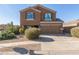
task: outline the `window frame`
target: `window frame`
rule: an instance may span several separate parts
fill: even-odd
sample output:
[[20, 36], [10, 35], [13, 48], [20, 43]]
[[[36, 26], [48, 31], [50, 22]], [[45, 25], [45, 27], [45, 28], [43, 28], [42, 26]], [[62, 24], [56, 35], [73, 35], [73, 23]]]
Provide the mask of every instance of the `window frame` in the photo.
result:
[[[52, 13], [51, 13], [47, 12], [49, 13], [44, 13], [43, 16], [44, 21], [52, 21], [52, 17]], [[46, 19], [46, 16], [44, 16], [48, 14], [50, 14], [50, 16], [51, 14], [50, 19]]]
[[[25, 13], [25, 19], [29, 20], [30, 21], [35, 19], [35, 13], [32, 12], [27, 12], [27, 13]], [[32, 15], [30, 16], [30, 13], [32, 13]], [[32, 17], [32, 18], [29, 18]], [[30, 17], [29, 16], [30, 16]]]

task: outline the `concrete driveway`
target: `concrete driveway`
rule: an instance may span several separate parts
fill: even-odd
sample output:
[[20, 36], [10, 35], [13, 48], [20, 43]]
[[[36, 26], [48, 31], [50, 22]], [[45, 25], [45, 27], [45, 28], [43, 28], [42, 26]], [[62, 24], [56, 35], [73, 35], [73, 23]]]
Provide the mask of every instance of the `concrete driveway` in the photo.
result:
[[47, 39], [51, 41], [48, 42], [41, 42], [42, 45], [41, 46], [42, 51], [44, 52], [45, 50], [45, 53], [50, 55], [51, 54], [79, 54], [79, 38], [68, 36], [70, 35], [41, 35], [41, 37], [45, 38], [43, 37], [47, 38], [46, 37], [51, 39]]
[[[58, 34], [60, 35], [40, 35], [40, 39], [36, 41], [36, 40], [32, 42], [36, 42], [41, 44], [41, 51], [35, 51], [36, 54], [39, 55], [37, 54], [51, 55], [64, 55], [65, 54], [70, 55], [74, 54], [72, 55], [77, 54], [79, 54], [79, 38], [72, 37], [68, 35], [64, 35]], [[9, 53], [5, 52], [7, 53], [3, 52], [5, 53], [1, 52], [3, 53], [0, 52], [0, 54], [17, 54], [15, 55], [19, 54], [21, 54], [14, 51], [9, 52], [11, 51], [7, 52]]]
[[[79, 41], [79, 38], [73, 37], [67, 34], [67, 35], [60, 34], [56, 35], [52, 35], [51, 34], [47, 35], [40, 35], [41, 38], [51, 38], [47, 40], [49, 40], [52, 39], [50, 40], [59, 41]], [[48, 41], [48, 42], [49, 42], [50, 41]], [[52, 42], [53, 41], [51, 41], [51, 42]]]

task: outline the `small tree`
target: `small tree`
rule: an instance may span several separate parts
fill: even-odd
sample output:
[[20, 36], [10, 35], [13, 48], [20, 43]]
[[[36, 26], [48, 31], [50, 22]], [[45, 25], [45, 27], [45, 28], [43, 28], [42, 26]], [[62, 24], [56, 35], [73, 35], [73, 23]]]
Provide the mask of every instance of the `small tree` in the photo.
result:
[[7, 31], [12, 32], [13, 34], [14, 30], [13, 22], [12, 22], [8, 24]]
[[19, 34], [19, 26], [15, 25], [14, 27], [13, 22], [10, 23], [8, 23], [7, 27], [7, 31], [12, 33]]

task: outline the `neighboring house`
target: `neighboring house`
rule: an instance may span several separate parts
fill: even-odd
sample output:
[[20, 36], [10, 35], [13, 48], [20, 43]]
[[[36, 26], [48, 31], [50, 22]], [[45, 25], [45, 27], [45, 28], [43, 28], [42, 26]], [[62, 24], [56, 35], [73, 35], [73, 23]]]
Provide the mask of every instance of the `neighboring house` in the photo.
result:
[[63, 24], [63, 27], [66, 33], [70, 33], [70, 30], [71, 28], [79, 26], [79, 20], [74, 20]]
[[1, 24], [0, 27], [0, 31], [4, 30], [5, 28], [6, 30], [7, 25]]
[[62, 28], [63, 30], [62, 25], [63, 27], [63, 21], [59, 19], [56, 19], [56, 11], [48, 8], [41, 5], [37, 5], [35, 6], [26, 8], [20, 11], [20, 26], [23, 26], [27, 28], [30, 27], [34, 26], [32, 27], [36, 27], [41, 28], [39, 29], [43, 32], [41, 33], [62, 33]]

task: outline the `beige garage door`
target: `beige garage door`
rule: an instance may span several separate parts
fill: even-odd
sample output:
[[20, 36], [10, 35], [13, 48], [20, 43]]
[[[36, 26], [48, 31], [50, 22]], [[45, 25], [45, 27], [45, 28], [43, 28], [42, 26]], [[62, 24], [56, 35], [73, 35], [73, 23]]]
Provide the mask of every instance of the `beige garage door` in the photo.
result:
[[46, 33], [58, 33], [59, 31], [59, 27], [55, 26], [40, 26], [41, 32]]

